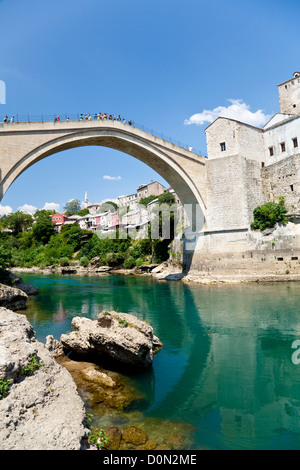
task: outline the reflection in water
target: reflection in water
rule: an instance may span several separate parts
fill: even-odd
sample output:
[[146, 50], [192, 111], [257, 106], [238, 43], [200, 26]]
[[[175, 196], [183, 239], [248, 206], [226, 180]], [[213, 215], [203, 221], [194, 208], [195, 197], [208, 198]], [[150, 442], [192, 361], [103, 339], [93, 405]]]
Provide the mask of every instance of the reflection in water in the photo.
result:
[[59, 339], [61, 334], [71, 330], [71, 321], [74, 316], [84, 316], [95, 319], [100, 311], [112, 309], [134, 314], [152, 325], [155, 333], [165, 345], [154, 359], [153, 366], [143, 374], [133, 375], [129, 378], [146, 398], [140, 409], [145, 419], [161, 418], [186, 422], [196, 427], [196, 448], [230, 449], [300, 449], [300, 365], [295, 365], [291, 359], [293, 353], [292, 344], [295, 339], [300, 339], [300, 285], [295, 283], [285, 283], [232, 286], [205, 286], [185, 285], [179, 282], [156, 282], [150, 277], [71, 277], [22, 275], [24, 281], [34, 283], [39, 289], [39, 295], [31, 301], [26, 313], [41, 341], [50, 333]]

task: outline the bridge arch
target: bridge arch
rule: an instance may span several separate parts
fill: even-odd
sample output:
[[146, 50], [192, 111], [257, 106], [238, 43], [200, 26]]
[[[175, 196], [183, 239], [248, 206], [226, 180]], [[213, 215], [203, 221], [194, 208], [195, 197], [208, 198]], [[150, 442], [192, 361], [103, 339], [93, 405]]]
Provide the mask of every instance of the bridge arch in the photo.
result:
[[205, 201], [195, 179], [195, 171], [190, 171], [196, 166], [200, 174], [203, 173], [203, 157], [197, 156], [177, 146], [131, 126], [112, 123], [89, 126], [82, 127], [80, 123], [70, 128], [70, 123], [40, 123], [40, 127], [36, 123], [20, 126], [21, 123], [7, 125], [0, 134], [0, 169], [2, 169], [1, 137], [20, 138], [21, 134], [26, 135], [27, 148], [18, 155], [11, 155], [10, 164], [5, 172], [1, 171], [2, 175], [1, 188], [1, 199], [12, 183], [26, 170], [37, 162], [53, 154], [74, 148], [88, 146], [100, 146], [115, 149], [132, 156], [149, 166], [167, 181], [176, 193], [183, 205], [195, 206], [200, 207], [204, 218], [206, 210]]

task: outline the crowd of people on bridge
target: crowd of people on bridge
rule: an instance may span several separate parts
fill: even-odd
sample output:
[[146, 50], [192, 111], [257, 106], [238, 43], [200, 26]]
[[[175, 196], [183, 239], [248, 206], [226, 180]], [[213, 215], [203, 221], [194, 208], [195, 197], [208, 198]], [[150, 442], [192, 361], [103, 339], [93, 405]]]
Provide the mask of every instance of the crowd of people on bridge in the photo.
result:
[[[85, 120], [93, 120], [91, 119], [98, 120], [110, 120], [124, 123], [126, 125], [127, 121], [119, 115], [116, 117], [115, 115], [104, 113], [99, 113], [101, 112], [97, 113], [94, 113], [93, 117], [89, 114], [80, 114], [79, 119], [80, 121]], [[61, 120], [60, 115], [58, 115], [55, 119], [55, 121], [59, 121]], [[129, 119], [128, 123], [129, 125], [133, 125], [133, 121]], [[68, 116], [67, 115], [66, 119], [68, 122], [70, 120]]]
[[[121, 122], [125, 124], [128, 122], [118, 114], [117, 118], [115, 115], [104, 113], [96, 113], [92, 116], [94, 120], [109, 120]], [[82, 120], [92, 120], [92, 118], [90, 114], [80, 114], [79, 118], [80, 122]], [[4, 123], [15, 122], [15, 116], [11, 116], [10, 120], [7, 115], [6, 115], [3, 120]], [[55, 121], [61, 121], [61, 119], [60, 115], [56, 115]], [[128, 123], [129, 125], [133, 125], [133, 121], [129, 119]], [[71, 120], [70, 119], [67, 115], [66, 120], [67, 121]]]

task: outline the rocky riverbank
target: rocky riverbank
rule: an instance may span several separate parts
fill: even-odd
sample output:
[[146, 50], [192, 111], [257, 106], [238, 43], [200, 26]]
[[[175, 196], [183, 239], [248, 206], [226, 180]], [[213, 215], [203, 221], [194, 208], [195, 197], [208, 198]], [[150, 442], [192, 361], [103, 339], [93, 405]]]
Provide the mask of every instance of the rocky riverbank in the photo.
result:
[[[89, 325], [92, 329], [84, 327], [78, 336], [78, 343], [68, 342], [67, 335], [62, 335], [62, 341], [58, 341], [49, 335], [45, 345], [36, 340], [34, 331], [25, 315], [0, 307], [0, 450], [83, 450], [96, 449], [87, 441], [90, 433], [104, 428], [104, 432], [108, 439], [102, 447], [109, 450], [155, 450], [188, 449], [192, 445], [194, 428], [187, 423], [166, 421], [159, 418], [145, 418], [137, 409], [137, 405], [145, 399], [132, 385], [127, 377], [120, 372], [105, 369], [98, 364], [80, 358], [79, 350], [69, 350], [70, 346], [77, 348], [76, 344], [95, 343], [95, 336], [91, 339], [90, 333], [94, 331], [101, 344], [105, 343], [118, 352], [117, 356], [113, 353], [114, 359], [122, 365], [126, 364], [133, 368], [151, 366], [153, 353], [163, 345], [153, 334], [152, 328], [130, 315], [113, 312], [104, 312], [95, 324]], [[92, 429], [87, 427], [87, 411], [91, 406], [94, 414]], [[111, 330], [115, 335], [114, 346], [110, 341]], [[84, 355], [86, 359], [90, 357], [90, 348], [89, 353], [85, 350]], [[95, 344], [91, 350], [95, 358]], [[120, 338], [121, 332], [128, 340]], [[118, 337], [121, 344], [117, 347]], [[136, 355], [136, 362], [132, 359]]]
[[287, 273], [277, 274], [272, 273], [268, 274], [263, 273], [243, 274], [236, 272], [236, 274], [221, 274], [198, 273], [195, 271], [184, 273], [177, 267], [165, 262], [158, 265], [146, 265], [129, 269], [104, 266], [96, 268], [92, 267], [49, 267], [42, 269], [37, 267], [27, 268], [12, 268], [12, 271], [18, 273], [37, 273], [49, 275], [50, 274], [99, 276], [114, 275], [127, 275], [150, 276], [159, 281], [180, 281], [192, 284], [213, 285], [251, 283], [284, 282], [300, 282], [300, 274]]
[[96, 429], [101, 427], [108, 437], [108, 442], [104, 445], [104, 449], [111, 450], [156, 450], [191, 449], [194, 442], [195, 428], [188, 423], [166, 420], [153, 417], [146, 417], [137, 409], [145, 402], [145, 397], [133, 387], [130, 379], [121, 373], [105, 369], [96, 364], [90, 362], [73, 360], [71, 354], [69, 357], [61, 356], [57, 359], [71, 374], [76, 384], [79, 393], [88, 409], [93, 411], [93, 419], [92, 424]]
[[79, 450], [88, 448], [87, 440], [88, 430], [84, 424], [86, 416], [85, 408], [76, 388], [74, 381], [68, 371], [57, 363], [53, 356], [43, 344], [36, 340], [33, 329], [25, 316], [1, 307], [0, 312], [0, 446], [1, 450]]

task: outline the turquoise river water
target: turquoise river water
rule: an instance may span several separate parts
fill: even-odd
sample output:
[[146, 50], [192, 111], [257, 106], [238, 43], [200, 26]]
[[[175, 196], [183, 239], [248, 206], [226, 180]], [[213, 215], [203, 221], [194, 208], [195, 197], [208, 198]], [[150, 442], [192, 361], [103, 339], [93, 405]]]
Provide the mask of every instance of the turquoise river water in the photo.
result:
[[146, 396], [139, 411], [139, 416], [186, 423], [195, 430], [191, 449], [300, 449], [300, 365], [293, 342], [300, 339], [300, 283], [285, 283], [208, 286], [189, 285], [178, 282], [158, 282], [150, 277], [136, 276], [105, 276], [101, 277], [44, 275], [27, 274], [21, 273], [23, 280], [38, 287], [39, 294], [28, 302], [28, 307], [25, 312], [36, 332], [37, 339], [44, 342], [47, 335], [51, 334], [56, 338], [71, 330], [71, 321], [74, 316], [83, 316], [93, 319], [103, 310], [116, 310], [135, 315], [151, 324], [164, 345], [154, 359], [152, 367], [143, 373], [129, 377], [135, 387]]

